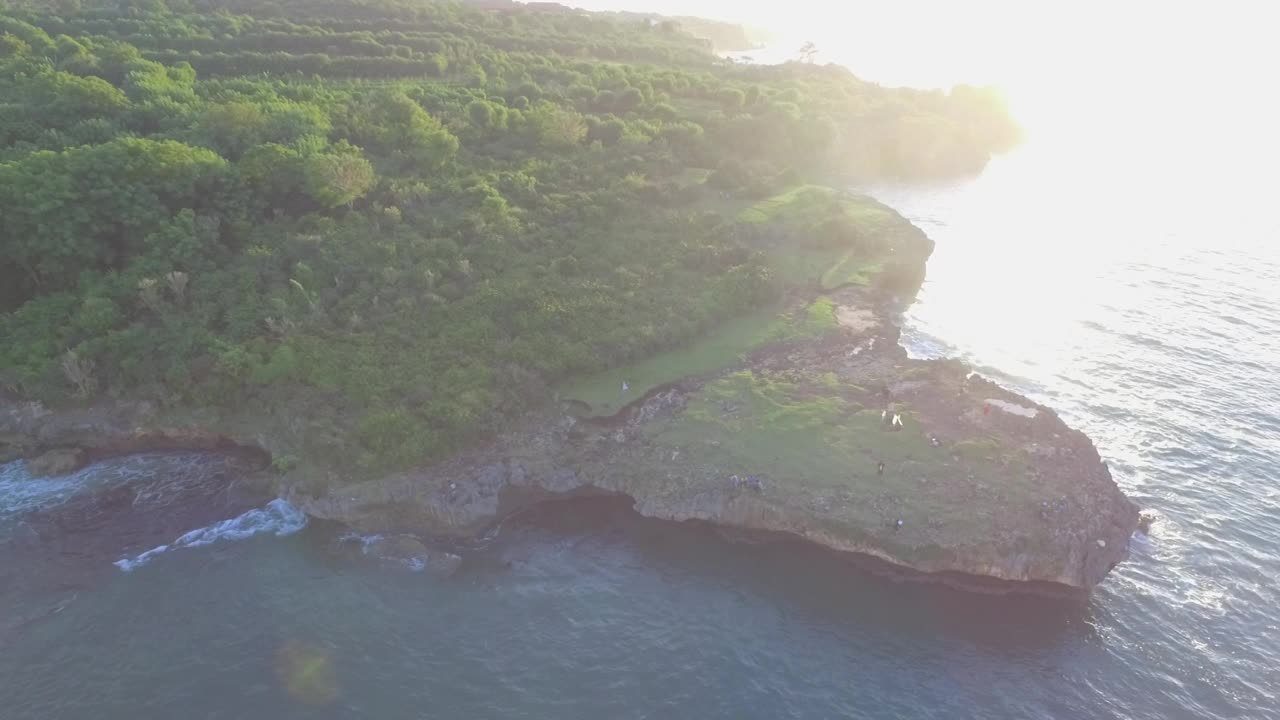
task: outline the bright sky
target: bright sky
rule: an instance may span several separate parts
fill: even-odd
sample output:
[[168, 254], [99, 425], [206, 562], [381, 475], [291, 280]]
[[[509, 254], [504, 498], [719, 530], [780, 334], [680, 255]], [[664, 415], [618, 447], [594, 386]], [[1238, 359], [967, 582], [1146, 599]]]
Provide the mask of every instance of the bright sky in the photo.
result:
[[1077, 0], [1053, 3], [1006, 0], [875, 0], [791, 0], [763, 3], [722, 0], [564, 0], [587, 9], [642, 10], [728, 19], [764, 27], [786, 38], [778, 43], [781, 49], [812, 39], [823, 53], [821, 59], [846, 64], [862, 77], [888, 84], [946, 87], [961, 81], [1002, 87], [1028, 130], [1070, 126], [1078, 138], [1121, 132], [1155, 142], [1186, 144], [1189, 134], [1204, 143], [1274, 136], [1280, 110], [1274, 97], [1274, 68], [1280, 68], [1280, 54], [1272, 37], [1280, 22], [1280, 8], [1263, 1], [1180, 2]]
[[[956, 338], [982, 338], [973, 347], [999, 347], [1009, 327], [986, 319], [1001, 316], [1025, 333], [1060, 333], [1079, 312], [1078, 298], [1120, 306], [1137, 301], [1118, 285], [1105, 292], [1089, 282], [1098, 266], [1146, 253], [1187, 253], [1189, 246], [1260, 242], [1275, 247], [1256, 218], [1270, 214], [1280, 156], [1280, 94], [1275, 90], [1280, 61], [1280, 5], [1265, 1], [1141, 0], [782, 0], [766, 3], [708, 0], [576, 0], [592, 9], [640, 9], [741, 21], [781, 34], [775, 51], [751, 53], [758, 62], [792, 60], [803, 41], [812, 40], [822, 52], [818, 60], [843, 64], [865, 79], [887, 84], [945, 88], [959, 82], [1000, 87], [1027, 133], [1027, 145], [970, 187], [962, 205], [945, 211], [948, 221], [979, 230], [984, 239], [962, 252], [939, 252], [931, 261], [930, 276], [955, 283], [949, 304], [924, 304]], [[1058, 270], [1049, 277], [1021, 270], [1047, 262]], [[1051, 351], [1039, 360], [1051, 366], [1057, 356]], [[1154, 214], [1178, 220], [1150, 223]], [[1010, 292], [1027, 302], [1009, 303]], [[1060, 341], [1046, 336], [1044, 347]]]

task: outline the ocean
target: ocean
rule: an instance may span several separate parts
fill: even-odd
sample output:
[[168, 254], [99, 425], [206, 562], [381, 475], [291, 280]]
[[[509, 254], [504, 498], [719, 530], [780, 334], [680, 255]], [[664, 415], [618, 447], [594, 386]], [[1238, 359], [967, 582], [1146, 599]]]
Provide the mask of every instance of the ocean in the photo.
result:
[[[1280, 394], [1280, 217], [1274, 211], [1275, 125], [1265, 112], [1270, 64], [1253, 61], [1266, 42], [1211, 43], [1216, 33], [1269, 26], [1226, 18], [1212, 28], [1185, 12], [1176, 32], [1146, 33], [1152, 14], [1134, 6], [1129, 24], [1097, 22], [1072, 3], [1053, 12], [1074, 17], [1072, 33], [1043, 18], [1042, 37], [986, 30], [987, 44], [938, 24], [920, 43], [916, 23], [862, 24], [868, 44], [849, 42], [846, 26], [819, 44], [874, 80], [929, 85], [982, 76], [961, 54], [986, 48], [986, 69], [1021, 71], [1013, 101], [1032, 119], [1027, 142], [976, 177], [932, 184], [886, 184], [859, 188], [898, 209], [937, 241], [924, 289], [903, 316], [904, 342], [917, 357], [961, 356], [986, 376], [1046, 404], [1093, 438], [1119, 485], [1157, 520], [1087, 602], [977, 595], [873, 575], [815, 547], [789, 542], [743, 544], [708, 527], [644, 521], [617, 501], [577, 501], [540, 507], [471, 545], [455, 576], [367, 556], [362, 538], [303, 517], [285, 503], [256, 496], [216, 457], [153, 455], [101, 463], [62, 479], [32, 479], [21, 462], [0, 466], [0, 720], [323, 718], [736, 719], [823, 718], [1280, 718]], [[1164, 50], [1134, 53], [1136, 36]], [[1108, 27], [1104, 43], [1081, 35]]]
[[1217, 177], [1193, 184], [1152, 180], [1141, 162], [1130, 166], [1028, 143], [975, 178], [946, 183], [863, 187], [919, 224], [938, 242], [924, 290], [904, 317], [904, 342], [916, 356], [962, 356], [984, 374], [1047, 404], [1094, 439], [1119, 484], [1157, 518], [1149, 536], [1135, 536], [1132, 553], [1085, 602], [976, 595], [872, 575], [829, 553], [796, 543], [742, 544], [707, 527], [643, 521], [617, 501], [579, 501], [542, 507], [474, 545], [452, 578], [365, 556], [358, 538], [247, 493], [216, 458], [160, 455], [106, 462], [60, 480], [31, 479], [20, 462], [0, 467], [0, 712], [6, 720], [222, 718], [1113, 718], [1280, 718], [1280, 400], [1280, 261], [1276, 218], [1263, 203], [1245, 202]]

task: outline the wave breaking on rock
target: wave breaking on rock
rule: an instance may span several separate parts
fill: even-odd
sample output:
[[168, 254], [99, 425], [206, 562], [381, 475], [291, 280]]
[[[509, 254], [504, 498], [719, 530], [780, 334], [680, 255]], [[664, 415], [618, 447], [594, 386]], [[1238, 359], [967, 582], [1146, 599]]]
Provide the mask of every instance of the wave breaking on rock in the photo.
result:
[[275, 499], [262, 508], [254, 509], [233, 518], [187, 532], [169, 544], [161, 545], [129, 558], [122, 558], [113, 564], [126, 572], [130, 572], [148, 563], [155, 557], [171, 550], [209, 545], [222, 541], [239, 541], [259, 535], [268, 534], [280, 537], [294, 534], [305, 528], [308, 522], [308, 516], [284, 499]]

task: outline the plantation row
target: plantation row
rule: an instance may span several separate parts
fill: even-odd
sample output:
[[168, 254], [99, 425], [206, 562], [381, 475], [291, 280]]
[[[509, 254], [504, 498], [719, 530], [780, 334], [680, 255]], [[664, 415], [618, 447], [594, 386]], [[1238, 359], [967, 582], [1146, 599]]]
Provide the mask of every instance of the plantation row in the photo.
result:
[[[728, 318], [773, 301], [787, 285], [764, 261], [758, 242], [735, 227], [735, 210], [813, 177], [919, 177], [975, 170], [1016, 135], [999, 101], [985, 90], [961, 88], [949, 93], [886, 89], [859, 80], [843, 69], [802, 64], [752, 68], [723, 61], [673, 22], [514, 7], [495, 11], [449, 3], [155, 2], [0, 6], [0, 339], [0, 381], [8, 394], [52, 401], [110, 396], [150, 398], [165, 407], [296, 408], [334, 458], [382, 470], [436, 457], [485, 437], [516, 412], [545, 401], [559, 382], [678, 346]], [[804, 220], [810, 242], [852, 242], [838, 202]]]

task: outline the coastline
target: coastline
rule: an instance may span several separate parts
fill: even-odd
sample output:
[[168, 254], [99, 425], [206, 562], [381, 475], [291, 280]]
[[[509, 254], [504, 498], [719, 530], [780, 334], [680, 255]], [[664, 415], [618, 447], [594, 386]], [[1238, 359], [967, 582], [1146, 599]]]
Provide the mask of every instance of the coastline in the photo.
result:
[[[990, 592], [1086, 593], [1126, 556], [1138, 509], [1121, 494], [1088, 438], [1066, 426], [1052, 411], [982, 379], [957, 362], [910, 360], [901, 346], [894, 318], [918, 290], [932, 243], [895, 212], [892, 221], [875, 225], [906, 274], [896, 280], [882, 269], [863, 281], [822, 283], [795, 292], [765, 340], [744, 347], [733, 363], [637, 390], [617, 409], [594, 416], [556, 403], [530, 414], [491, 441], [428, 467], [357, 482], [304, 482], [318, 468], [306, 460], [277, 478], [260, 472], [260, 481], [313, 517], [344, 523], [361, 532], [401, 532], [428, 539], [472, 537], [490, 530], [514, 513], [547, 500], [598, 495], [626, 496], [641, 516], [670, 521], [703, 521], [738, 531], [780, 533], [935, 580]], [[201, 423], [197, 413], [183, 416], [138, 403], [49, 413], [31, 404], [9, 408], [2, 429], [9, 455], [73, 454], [64, 468], [132, 452], [172, 449], [236, 451], [258, 471], [297, 448], [281, 418], [246, 417]], [[770, 461], [756, 450], [773, 436], [792, 438], [796, 453], [783, 450]], [[908, 432], [886, 431], [875, 416], [890, 409], [908, 418]], [[761, 415], [752, 398], [769, 402], [784, 409], [782, 416]], [[863, 462], [890, 466], [874, 474]]]

